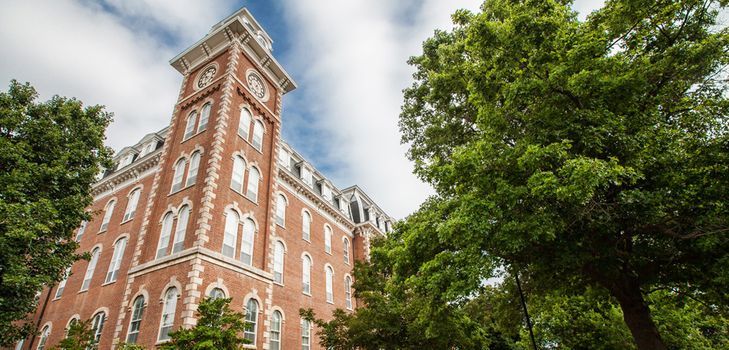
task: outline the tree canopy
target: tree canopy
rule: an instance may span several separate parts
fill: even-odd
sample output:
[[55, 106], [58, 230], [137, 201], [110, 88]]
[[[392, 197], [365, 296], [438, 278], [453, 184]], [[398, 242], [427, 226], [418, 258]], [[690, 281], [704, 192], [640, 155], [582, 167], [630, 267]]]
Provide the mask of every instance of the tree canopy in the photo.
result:
[[0, 311], [0, 346], [8, 346], [32, 332], [33, 326], [26, 318], [35, 309], [37, 293], [63, 279], [65, 270], [81, 256], [75, 252], [78, 246], [73, 239], [73, 231], [90, 216], [84, 209], [91, 204], [90, 187], [102, 165], [108, 163], [111, 151], [103, 145], [105, 130], [112, 116], [100, 106], [83, 106], [82, 101], [56, 96], [46, 102], [37, 102], [38, 95], [32, 86], [12, 81], [7, 92], [0, 92]]
[[608, 293], [620, 306], [623, 318], [639, 349], [666, 348], [644, 297], [650, 289], [680, 290], [723, 312], [727, 312], [729, 277], [729, 123], [725, 85], [729, 32], [716, 24], [717, 12], [727, 1], [613, 0], [581, 22], [565, 1], [551, 0], [486, 0], [480, 13], [458, 12], [453, 16], [456, 27], [450, 32], [439, 31], [423, 44], [423, 54], [409, 60], [416, 68], [413, 85], [406, 90], [399, 124], [418, 176], [434, 186], [438, 195], [426, 208], [431, 226], [410, 222], [418, 233], [403, 236], [402, 258], [395, 265], [417, 264], [408, 282], [420, 292], [432, 296], [432, 304], [457, 302], [477, 292], [495, 264], [527, 276], [542, 293], [565, 288], [597, 288]]
[[249, 340], [243, 337], [246, 326], [245, 317], [243, 313], [233, 311], [230, 307], [231, 298], [205, 298], [200, 303], [197, 311], [198, 315], [197, 324], [189, 329], [183, 328], [170, 333], [171, 340], [161, 346], [160, 350], [234, 350], [243, 349], [243, 345], [248, 344]]

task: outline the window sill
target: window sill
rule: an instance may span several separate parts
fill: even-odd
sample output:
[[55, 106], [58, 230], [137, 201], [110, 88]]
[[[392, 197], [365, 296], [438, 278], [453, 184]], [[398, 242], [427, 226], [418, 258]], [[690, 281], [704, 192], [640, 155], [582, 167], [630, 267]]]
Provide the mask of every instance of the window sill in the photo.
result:
[[332, 301], [328, 301], [327, 299], [326, 303], [329, 304], [334, 305], [334, 302]]
[[112, 281], [105, 282], [101, 285], [102, 287], [112, 284], [113, 284], [118, 280], [114, 280]]
[[303, 240], [308, 243], [311, 244], [311, 240], [306, 238], [302, 237], [302, 241]]
[[97, 234], [101, 234], [107, 232], [107, 229], [109, 228], [105, 228], [105, 229], [98, 231]]
[[121, 222], [120, 225], [122, 225], [127, 223], [133, 220], [134, 218], [133, 216], [128, 219]]
[[181, 144], [196, 137], [198, 135], [207, 130], [205, 129], [201, 130], [199, 130], [187, 137], [186, 138], [183, 134], [183, 140], [180, 142]]
[[161, 340], [157, 340], [157, 343], [156, 341], [155, 346], [157, 346], [167, 343], [171, 341], [171, 337], [170, 339]]
[[168, 195], [168, 197], [181, 192], [193, 186], [194, 186], [194, 182], [193, 184], [187, 185], [175, 191], [171, 191]]
[[54, 296], [54, 297], [51, 301], [55, 302], [56, 301], [61, 299], [63, 297], [61, 296]]
[[77, 294], [85, 293], [88, 292], [88, 289], [83, 289], [85, 290], [80, 290]]
[[326, 251], [325, 249], [325, 253], [331, 256], [332, 254], [332, 252], [330, 251]]
[[285, 225], [277, 222], [276, 221], [276, 225], [284, 229], [286, 229]]
[[312, 297], [312, 294], [311, 293], [303, 292], [301, 293], [304, 295], [310, 297]]
[[273, 284], [283, 287], [284, 287], [284, 283], [282, 282], [273, 281]]

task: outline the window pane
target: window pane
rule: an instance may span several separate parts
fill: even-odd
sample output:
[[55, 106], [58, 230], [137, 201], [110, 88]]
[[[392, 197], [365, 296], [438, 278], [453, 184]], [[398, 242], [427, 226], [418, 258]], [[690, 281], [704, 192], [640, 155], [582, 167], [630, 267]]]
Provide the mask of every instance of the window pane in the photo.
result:
[[134, 215], [137, 207], [139, 198], [140, 196], [141, 190], [137, 189], [138, 190], [135, 190], [130, 194], [129, 199], [123, 220], [124, 221], [130, 220]]
[[200, 156], [200, 152], [196, 152], [191, 156], [190, 165], [188, 171], [186, 183], [186, 186], [189, 186], [195, 183], [198, 172], [201, 154]]
[[251, 167], [248, 178], [247, 191], [247, 197], [256, 203], [257, 199], [258, 187], [260, 179], [260, 174], [256, 168]]
[[302, 238], [305, 240], [309, 241], [310, 239], [311, 216], [306, 212], [303, 212], [302, 227]]
[[254, 239], [255, 224], [251, 218], [245, 220], [243, 227], [243, 233], [241, 247], [241, 254], [240, 258], [242, 262], [248, 265], [252, 265], [252, 259]]
[[207, 103], [202, 107], [200, 120], [198, 128], [198, 132], [205, 130], [208, 122], [211, 108], [211, 103]]
[[173, 287], [168, 289], [165, 295], [165, 298], [161, 323], [160, 322], [160, 327], [159, 340], [165, 340], [170, 338], [169, 333], [174, 323], [174, 319], [177, 301], [177, 289]]
[[176, 192], [182, 189], [183, 179], [186, 162], [183, 158], [175, 165], [175, 169], [172, 184], [171, 192]]
[[115, 201], [110, 201], [107, 205], [104, 216], [102, 220], [100, 231], [105, 231], [107, 228], [114, 210], [115, 206]]
[[246, 306], [246, 327], [244, 333], [244, 337], [250, 341], [251, 341], [251, 344], [256, 344], [257, 323], [258, 315], [258, 304], [256, 300], [250, 299]]
[[122, 238], [115, 243], [112, 257], [106, 277], [105, 283], [116, 281], [118, 273], [120, 269], [123, 255], [126, 247], [127, 238]]
[[87, 267], [84, 279], [81, 290], [86, 290], [89, 288], [99, 256], [100, 252], [100, 248], [97, 248], [92, 251], [91, 258]]
[[172, 229], [173, 219], [173, 214], [168, 212], [163, 219], [161, 231], [157, 249], [156, 258], [159, 258], [167, 255], [167, 247], [168, 247]]
[[343, 255], [345, 263], [349, 263], [349, 240], [345, 238], [343, 241]]
[[324, 236], [325, 244], [325, 250], [327, 253], [331, 253], [331, 245], [332, 233], [331, 229], [327, 226], [325, 226], [325, 238]]
[[281, 344], [281, 326], [282, 316], [279, 311], [274, 311], [272, 315], [271, 327], [270, 342], [270, 350], [280, 350]]
[[239, 222], [239, 218], [238, 214], [234, 211], [230, 209], [226, 211], [226, 217], [224, 234], [224, 238], [222, 250], [222, 254], [229, 257], [234, 257], [235, 249], [236, 245], [238, 228]]
[[332, 285], [333, 273], [331, 267], [327, 266], [325, 271], [326, 277], [326, 300], [329, 302], [333, 302], [333, 289]]
[[311, 290], [311, 259], [306, 255], [304, 255], [302, 263], [302, 292], [306, 294], [310, 294]]
[[197, 113], [193, 110], [188, 116], [186, 123], [185, 134], [184, 132], [183, 140], [185, 140], [191, 137], [194, 133], [196, 121]]
[[99, 312], [93, 317], [92, 322], [92, 332], [94, 335], [94, 341], [98, 344], [99, 341], [101, 337], [106, 316], [104, 312]]
[[132, 310], [132, 314], [126, 342], [130, 343], [136, 343], [139, 332], [144, 309], [144, 299], [141, 295], [135, 299], [133, 305]]
[[352, 309], [351, 292], [351, 280], [350, 276], [346, 276], [345, 281], [345, 301], [347, 309]]
[[249, 136], [250, 124], [251, 124], [252, 116], [249, 110], [245, 108], [241, 109], [239, 125], [238, 130], [238, 134], [245, 139], [248, 140]]
[[284, 259], [284, 253], [285, 249], [283, 244], [280, 242], [276, 242], [274, 249], [274, 258], [273, 267], [274, 277], [274, 281], [279, 283], [283, 283]]
[[172, 254], [176, 253], [183, 250], [184, 245], [184, 241], [189, 218], [190, 208], [187, 206], [183, 206], [180, 210], [178, 217], [173, 246], [172, 250]]
[[260, 121], [256, 121], [254, 125], [253, 136], [252, 144], [256, 149], [261, 150], [262, 147], [263, 137], [264, 130], [263, 125]]
[[64, 276], [64, 280], [60, 281], [55, 295], [55, 298], [60, 298], [62, 295], [65, 288], [66, 283], [70, 274], [71, 267], [68, 267], [65, 271]]
[[232, 176], [231, 179], [231, 187], [235, 190], [239, 192], [243, 193], [243, 181], [245, 168], [245, 164], [244, 160], [240, 157], [236, 156], [234, 159]]
[[275, 219], [277, 224], [281, 226], [284, 226], [285, 220], [286, 200], [284, 196], [282, 195], [278, 195], [277, 197], [276, 210], [276, 215]]

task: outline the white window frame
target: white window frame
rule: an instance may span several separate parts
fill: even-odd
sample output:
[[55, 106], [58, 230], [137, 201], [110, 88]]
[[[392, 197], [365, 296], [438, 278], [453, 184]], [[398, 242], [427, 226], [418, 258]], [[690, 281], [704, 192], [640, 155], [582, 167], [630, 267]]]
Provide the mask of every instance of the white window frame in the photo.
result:
[[85, 232], [87, 225], [88, 227], [88, 222], [85, 220], [81, 222], [80, 226], [77, 231], [75, 239], [76, 242], [80, 242]]
[[103, 331], [103, 327], [105, 323], [106, 317], [106, 313], [103, 311], [99, 311], [94, 315], [92, 319], [91, 326], [92, 332], [94, 336], [94, 341], [97, 346], [101, 338], [101, 335]]
[[334, 273], [333, 269], [330, 265], [326, 265], [325, 268], [325, 278], [326, 300], [329, 304], [334, 302], [333, 295], [333, 277]]
[[350, 242], [348, 238], [347, 237], [343, 237], [342, 242], [343, 240], [343, 255], [344, 261], [346, 264], [350, 264], [350, 258], [349, 260], [350, 254], [349, 255], [350, 246]]
[[348, 310], [352, 310], [353, 309], [352, 304], [352, 280], [350, 276], [346, 274], [344, 284], [345, 282], [345, 305]]
[[252, 265], [253, 259], [253, 255], [255, 240], [255, 236], [256, 226], [254, 221], [250, 218], [246, 218], [243, 222], [243, 229], [241, 243], [240, 261], [247, 265]]
[[97, 247], [92, 250], [92, 251], [90, 260], [85, 273], [84, 279], [82, 283], [81, 291], [85, 291], [89, 289], [98, 260], [101, 252], [101, 248]]
[[192, 154], [190, 161], [190, 165], [187, 172], [187, 178], [185, 183], [185, 187], [195, 184], [197, 176], [199, 171], [199, 167], [201, 158], [201, 151], [197, 151]]
[[284, 280], [284, 276], [285, 248], [284, 244], [280, 241], [276, 241], [274, 244], [273, 270], [274, 280], [275, 283], [283, 284]]
[[256, 167], [251, 167], [249, 170], [247, 185], [247, 189], [246, 196], [248, 198], [252, 201], [257, 203], [259, 182], [261, 181], [261, 177], [260, 172]]
[[71, 268], [70, 266], [65, 270], [64, 275], [64, 279], [59, 282], [54, 298], [55, 299], [57, 299], [61, 297], [65, 288], [65, 286], [70, 275]]
[[37, 350], [44, 350], [47, 342], [47, 340], [50, 335], [51, 330], [51, 326], [50, 325], [46, 325], [41, 332], [40, 338], [38, 343]]
[[307, 211], [302, 211], [302, 239], [303, 239], [310, 242], [311, 238], [311, 229], [312, 219], [311, 214]]
[[231, 182], [230, 186], [236, 191], [240, 193], [244, 193], [243, 191], [244, 179], [245, 175], [246, 163], [244, 159], [239, 156], [235, 156], [233, 160], [233, 166], [231, 174]]
[[163, 218], [160, 233], [160, 237], [159, 239], [155, 258], [157, 259], [168, 255], [167, 250], [172, 233], [172, 229], [174, 222], [174, 216], [173, 212], [167, 212]]
[[331, 227], [325, 224], [324, 229], [324, 245], [325, 251], [326, 253], [331, 255], [332, 253], [332, 239], [333, 233]]
[[[139, 295], [133, 301], [131, 310], [130, 321], [126, 338], [126, 342], [132, 344], [136, 344], [141, 327], [141, 322], [143, 318], [144, 309], [146, 308], [146, 301], [144, 295]], [[131, 339], [132, 335], [135, 338]], [[141, 304], [137, 303], [141, 301]], [[135, 322], [136, 324], [136, 330], [135, 327]]]
[[190, 138], [194, 135], [195, 135], [195, 131], [197, 122], [197, 111], [194, 110], [188, 114], [188, 116], [186, 120], [186, 126], [184, 131], [183, 140], [184, 141]]
[[[251, 297], [246, 303], [246, 310], [245, 317], [246, 327], [244, 331], [244, 338], [248, 339], [252, 344], [256, 344], [257, 333], [258, 319], [258, 315], [260, 306], [257, 300]], [[252, 327], [248, 328], [250, 324]], [[256, 306], [253, 308], [250, 306]]]
[[121, 222], [125, 222], [132, 219], [135, 215], [139, 200], [141, 196], [141, 188], [136, 188], [129, 194], [128, 201], [124, 216]]
[[311, 323], [309, 320], [303, 319], [301, 321], [301, 334], [302, 346], [302, 350], [310, 350], [311, 348]]
[[198, 124], [197, 131], [198, 133], [206, 129], [208, 122], [211, 110], [211, 102], [206, 102], [201, 109], [200, 118], [200, 120]]
[[184, 241], [185, 237], [191, 210], [188, 205], [183, 205], [180, 209], [178, 213], [177, 218], [176, 228], [174, 234], [174, 238], [171, 253], [172, 254], [182, 251], [184, 247]]
[[107, 203], [99, 232], [103, 232], [107, 230], [107, 229], [115, 208], [116, 200], [112, 200]]
[[285, 222], [287, 202], [286, 197], [282, 194], [278, 194], [277, 197], [276, 203], [275, 220], [276, 224], [282, 227], [285, 227]]
[[123, 237], [114, 242], [114, 248], [111, 261], [108, 269], [104, 283], [110, 283], [116, 281], [118, 274], [120, 270], [123, 256], [127, 243], [129, 237]]
[[271, 315], [271, 327], [269, 335], [270, 335], [269, 348], [271, 350], [281, 350], [281, 336], [282, 330], [283, 316], [281, 312], [277, 310], [274, 310]]
[[251, 122], [253, 119], [252, 114], [249, 109], [245, 107], [241, 109], [238, 129], [238, 133], [241, 137], [247, 141], [250, 136], [250, 132]]
[[224, 239], [221, 249], [221, 254], [228, 257], [232, 258], [235, 256], [235, 252], [237, 243], [238, 230], [240, 225], [240, 216], [235, 210], [231, 209], [227, 209], [225, 212]]
[[253, 135], [251, 143], [254, 148], [260, 151], [262, 150], [264, 134], [264, 128], [263, 124], [260, 120], [256, 120], [254, 123], [253, 130]]
[[307, 254], [302, 255], [302, 293], [307, 295], [311, 295], [311, 280], [312, 258]]
[[187, 164], [186, 158], [180, 158], [175, 164], [174, 169], [174, 173], [170, 192], [173, 193], [177, 192], [183, 189], [185, 169]]
[[170, 339], [169, 333], [174, 325], [174, 321], [176, 310], [178, 295], [177, 287], [169, 287], [166, 291], [164, 296], [163, 303], [163, 308], [162, 312], [157, 341], [165, 341]]

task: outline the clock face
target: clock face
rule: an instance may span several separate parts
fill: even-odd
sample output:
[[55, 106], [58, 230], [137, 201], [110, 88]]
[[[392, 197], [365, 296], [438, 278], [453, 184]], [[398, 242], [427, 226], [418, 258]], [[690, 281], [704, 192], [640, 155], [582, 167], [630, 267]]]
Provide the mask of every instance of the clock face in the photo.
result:
[[201, 75], [197, 83], [197, 88], [201, 88], [205, 86], [211, 82], [216, 73], [216, 67], [212, 66], [206, 69]]
[[266, 89], [264, 84], [260, 77], [254, 72], [250, 72], [247, 77], [248, 86], [251, 91], [257, 98], [262, 99], [266, 96]]

